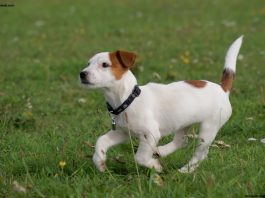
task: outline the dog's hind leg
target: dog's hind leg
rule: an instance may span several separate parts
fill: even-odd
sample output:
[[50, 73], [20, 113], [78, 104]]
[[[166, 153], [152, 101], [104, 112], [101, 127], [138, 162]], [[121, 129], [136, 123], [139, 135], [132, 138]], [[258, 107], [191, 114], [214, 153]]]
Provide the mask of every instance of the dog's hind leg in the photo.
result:
[[176, 151], [176, 150], [181, 148], [185, 146], [186, 145], [186, 141], [187, 139], [185, 135], [187, 130], [187, 128], [184, 128], [175, 133], [175, 135], [173, 139], [174, 140], [168, 143], [169, 144], [163, 145], [158, 147], [158, 150], [155, 154], [154, 152], [154, 156], [160, 157], [164, 157]]
[[201, 124], [199, 135], [199, 144], [195, 151], [195, 152], [191, 160], [184, 166], [180, 169], [179, 170], [180, 172], [185, 173], [193, 172], [198, 166], [200, 162], [206, 158], [208, 154], [209, 147], [212, 143], [215, 138], [220, 127], [215, 123], [217, 122], [209, 122], [209, 121]]

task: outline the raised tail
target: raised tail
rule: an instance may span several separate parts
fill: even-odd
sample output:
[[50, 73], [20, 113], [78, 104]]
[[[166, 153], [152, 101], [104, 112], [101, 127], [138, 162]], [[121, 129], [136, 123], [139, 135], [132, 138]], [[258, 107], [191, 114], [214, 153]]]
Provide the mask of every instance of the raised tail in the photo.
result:
[[221, 86], [225, 92], [229, 93], [231, 91], [232, 87], [233, 80], [235, 75], [236, 67], [236, 63], [238, 54], [242, 43], [243, 37], [243, 35], [242, 35], [232, 43], [228, 50], [225, 58], [225, 62], [224, 69], [221, 81]]

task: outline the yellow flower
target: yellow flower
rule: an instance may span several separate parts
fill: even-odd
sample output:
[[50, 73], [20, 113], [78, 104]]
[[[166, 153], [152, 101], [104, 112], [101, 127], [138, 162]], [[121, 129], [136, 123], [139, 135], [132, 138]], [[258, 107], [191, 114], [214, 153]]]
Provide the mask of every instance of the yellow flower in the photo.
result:
[[160, 187], [164, 185], [164, 181], [163, 180], [156, 172], [155, 174], [151, 175], [151, 179], [156, 185], [160, 186]]
[[26, 114], [28, 117], [32, 117], [33, 115], [34, 114], [30, 111], [26, 112]]
[[28, 118], [32, 118], [33, 117], [33, 113], [30, 111], [25, 111], [24, 113], [23, 111], [23, 115], [22, 113], [23, 117]]
[[183, 64], [189, 64], [190, 63], [189, 56], [189, 52], [186, 52], [180, 56], [181, 60], [182, 60]]
[[65, 167], [66, 163], [64, 160], [62, 160], [59, 162], [59, 166], [63, 169]]

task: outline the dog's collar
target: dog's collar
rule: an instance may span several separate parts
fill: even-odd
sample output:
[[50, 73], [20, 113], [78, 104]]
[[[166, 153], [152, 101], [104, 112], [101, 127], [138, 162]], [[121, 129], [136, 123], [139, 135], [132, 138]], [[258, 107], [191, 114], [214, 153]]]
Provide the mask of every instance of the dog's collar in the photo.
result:
[[109, 113], [116, 115], [120, 114], [122, 112], [133, 102], [135, 98], [139, 96], [141, 92], [141, 90], [138, 85], [135, 85], [133, 90], [131, 94], [129, 96], [118, 108], [114, 109], [113, 108], [108, 102], [106, 102], [108, 111], [109, 111]]

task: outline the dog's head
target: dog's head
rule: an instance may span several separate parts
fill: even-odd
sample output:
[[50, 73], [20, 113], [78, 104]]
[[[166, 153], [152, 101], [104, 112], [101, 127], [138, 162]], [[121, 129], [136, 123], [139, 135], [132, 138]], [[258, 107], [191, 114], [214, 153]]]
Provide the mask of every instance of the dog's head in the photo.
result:
[[89, 60], [88, 65], [87, 67], [83, 69], [80, 73], [80, 80], [82, 84], [86, 85], [90, 88], [97, 88], [108, 87], [112, 85], [115, 81], [120, 80], [125, 73], [131, 68], [132, 68], [135, 62], [136, 58], [136, 54], [131, 52], [123, 51], [119, 50], [115, 52], [105, 52], [99, 53], [95, 55]]

